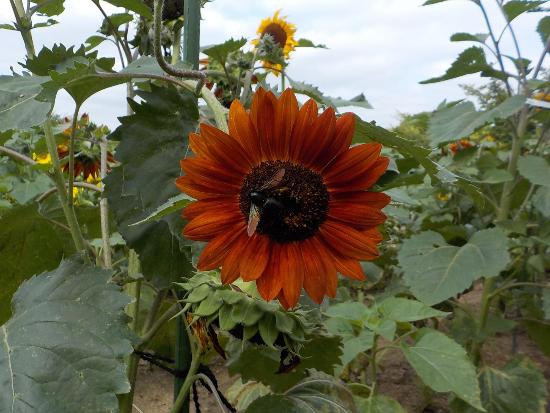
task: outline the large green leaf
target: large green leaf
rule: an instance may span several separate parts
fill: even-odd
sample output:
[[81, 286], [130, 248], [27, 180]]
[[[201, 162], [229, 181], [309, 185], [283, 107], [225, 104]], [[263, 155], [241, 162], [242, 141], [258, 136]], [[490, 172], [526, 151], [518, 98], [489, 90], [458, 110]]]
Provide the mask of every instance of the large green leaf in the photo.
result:
[[533, 205], [545, 218], [550, 218], [550, 188], [546, 187], [541, 187], [537, 189], [537, 190], [532, 200]]
[[508, 22], [510, 22], [523, 13], [537, 9], [537, 7], [543, 4], [547, 1], [537, 1], [515, 0], [511, 0], [506, 2], [503, 6], [503, 10], [507, 18]]
[[[0, 219], [0, 285], [0, 323], [5, 322], [10, 316], [10, 299], [21, 283], [31, 275], [56, 268], [63, 257], [71, 255], [75, 252], [74, 246], [69, 232], [63, 229], [52, 220], [54, 219], [63, 222], [63, 217], [45, 217], [39, 214], [34, 204], [26, 206], [15, 207], [6, 212]], [[81, 223], [87, 223], [89, 228], [93, 227], [92, 222], [85, 219], [84, 214], [80, 214]], [[100, 235], [94, 232], [89, 235], [93, 237]], [[98, 210], [94, 210], [98, 219], [99, 216]]]
[[35, 3], [38, 7], [37, 12], [49, 16], [53, 16], [61, 14], [64, 10], [64, 0], [32, 0], [32, 3]]
[[317, 87], [307, 83], [293, 80], [289, 78], [289, 82], [294, 92], [308, 96], [317, 102], [325, 106], [339, 107], [346, 106], [355, 106], [369, 109], [373, 107], [370, 104], [362, 93], [357, 96], [350, 99], [343, 99], [339, 97], [332, 97], [324, 95]]
[[181, 231], [182, 224], [179, 212], [174, 212], [163, 217], [158, 222], [148, 222], [135, 226], [131, 225], [145, 218], [172, 197], [181, 194], [175, 185], [175, 180], [180, 174], [179, 162], [185, 155], [187, 148], [187, 135], [195, 130], [198, 114], [195, 98], [190, 92], [179, 92], [173, 87], [165, 88], [151, 85], [151, 92], [138, 92], [138, 96], [144, 100], [139, 103], [130, 101], [135, 114], [120, 118], [121, 125], [112, 133], [111, 138], [121, 141], [117, 148], [116, 159], [121, 163], [120, 167], [115, 167], [105, 180], [106, 186], [105, 194], [108, 199], [118, 225], [118, 229], [129, 247], [135, 249], [139, 253], [144, 277], [152, 279], [161, 286], [165, 286], [189, 272], [191, 267], [185, 250], [181, 249], [178, 237], [171, 233], [170, 226], [176, 234]]
[[246, 413], [296, 413], [313, 412], [336, 413], [356, 413], [358, 412], [352, 395], [343, 384], [330, 377], [318, 374], [297, 384], [283, 394], [268, 395], [257, 399], [246, 408]]
[[163, 204], [157, 208], [149, 215], [143, 219], [133, 224], [130, 226], [138, 225], [155, 220], [155, 221], [171, 213], [176, 211], [180, 211], [191, 202], [194, 200], [187, 195], [182, 193], [171, 198]]
[[422, 84], [434, 83], [452, 79], [470, 74], [481, 72], [484, 74], [492, 71], [492, 67], [487, 63], [484, 51], [481, 47], [473, 46], [463, 51], [452, 64], [451, 66], [444, 75], [419, 82]]
[[130, 388], [125, 372], [123, 358], [132, 352], [127, 317], [123, 311], [130, 299], [121, 292], [119, 287], [109, 282], [111, 273], [84, 263], [78, 256], [61, 263], [56, 270], [36, 276], [23, 284], [13, 298], [13, 317], [0, 328], [0, 412], [65, 413], [89, 413], [118, 412], [117, 394], [129, 392]]
[[[543, 44], [546, 45], [547, 40], [550, 35], [550, 16], [544, 16], [539, 22], [537, 26], [537, 33], [538, 31], [540, 37]], [[550, 50], [547, 52], [550, 53]]]
[[546, 159], [540, 156], [532, 155], [527, 155], [525, 156], [521, 156], [518, 161], [518, 169], [519, 173], [533, 184], [548, 187], [550, 187], [550, 166]]
[[430, 120], [428, 132], [428, 136], [432, 144], [436, 146], [449, 142], [458, 140], [462, 138], [470, 135], [478, 128], [497, 119], [505, 119], [518, 112], [524, 106], [526, 99], [524, 96], [514, 96], [508, 98], [498, 106], [488, 111], [476, 111], [475, 106], [470, 102], [464, 102], [451, 106], [442, 108], [437, 111]]
[[467, 288], [477, 279], [481, 277], [492, 277], [496, 276], [505, 269], [510, 260], [507, 245], [507, 239], [502, 230], [496, 228], [479, 231], [472, 236], [468, 243], [460, 247], [448, 245], [440, 234], [432, 231], [428, 231], [415, 235], [404, 242], [398, 256], [399, 263], [404, 273], [404, 280], [416, 297], [428, 305], [433, 305], [454, 296]]
[[399, 322], [412, 322], [434, 317], [444, 317], [451, 313], [449, 313], [437, 310], [430, 307], [421, 302], [411, 299], [396, 297], [389, 297], [379, 304], [378, 310], [382, 315], [385, 318]]
[[451, 36], [450, 41], [452, 42], [471, 41], [480, 43], [484, 43], [487, 39], [489, 36], [489, 34], [483, 33], [474, 34], [461, 32], [460, 33], [456, 33]]
[[40, 76], [0, 76], [0, 132], [11, 129], [16, 129], [25, 130], [44, 122], [52, 109], [52, 104], [48, 102], [42, 102], [35, 99], [42, 90], [42, 83], [46, 82], [49, 78]]
[[381, 395], [374, 395], [369, 398], [362, 398], [356, 397], [355, 399], [358, 410], [362, 413], [407, 413], [405, 409], [401, 406], [399, 402], [389, 397]]
[[315, 369], [329, 374], [333, 374], [336, 366], [340, 363], [340, 357], [342, 353], [340, 347], [340, 338], [335, 336], [311, 336], [300, 351], [300, 363], [289, 372], [278, 373], [280, 366], [280, 352], [263, 346], [254, 346], [238, 352], [235, 358], [231, 359], [228, 364], [228, 370], [231, 375], [240, 374], [244, 381], [254, 380], [270, 386], [277, 393], [285, 390], [302, 380], [307, 374], [307, 369]]
[[431, 329], [422, 329], [413, 346], [402, 343], [401, 348], [407, 360], [413, 367], [424, 383], [436, 392], [452, 392], [458, 397], [474, 407], [483, 410], [480, 398], [480, 391], [474, 366], [469, 359], [466, 351], [457, 343], [442, 333]]

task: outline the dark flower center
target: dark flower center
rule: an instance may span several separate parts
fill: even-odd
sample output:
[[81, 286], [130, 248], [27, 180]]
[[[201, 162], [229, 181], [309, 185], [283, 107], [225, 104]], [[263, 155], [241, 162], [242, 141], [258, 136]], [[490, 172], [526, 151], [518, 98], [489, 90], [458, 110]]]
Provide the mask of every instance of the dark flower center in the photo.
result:
[[[239, 198], [240, 208], [247, 223], [253, 205], [258, 209], [260, 218], [255, 232], [269, 236], [273, 241], [281, 243], [304, 240], [314, 235], [327, 217], [329, 202], [329, 194], [321, 175], [300, 165], [285, 161], [267, 161], [256, 166], [244, 179]], [[275, 179], [278, 175], [280, 179]]]
[[268, 34], [272, 36], [274, 41], [280, 48], [284, 48], [287, 40], [287, 35], [283, 27], [276, 23], [271, 23], [263, 30], [262, 35]]

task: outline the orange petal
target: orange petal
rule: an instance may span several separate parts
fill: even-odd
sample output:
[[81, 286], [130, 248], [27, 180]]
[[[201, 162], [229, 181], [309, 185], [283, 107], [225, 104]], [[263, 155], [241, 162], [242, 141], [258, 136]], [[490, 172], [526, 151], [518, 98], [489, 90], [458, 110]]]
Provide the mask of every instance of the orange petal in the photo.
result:
[[272, 245], [271, 256], [266, 268], [261, 277], [257, 279], [256, 284], [260, 295], [267, 301], [274, 299], [278, 295], [281, 290], [283, 282], [283, 278], [280, 273], [281, 259], [281, 244], [273, 243]]
[[234, 282], [239, 276], [239, 272], [240, 262], [242, 258], [242, 254], [247, 245], [248, 239], [247, 233], [241, 232], [240, 236], [235, 240], [230, 251], [225, 258], [222, 265], [221, 274], [221, 279], [223, 284], [228, 284]]
[[292, 308], [291, 304], [287, 301], [283, 293], [284, 292], [280, 292], [278, 296], [276, 298], [285, 309], [286, 310], [288, 310]]
[[323, 173], [325, 181], [328, 185], [332, 184], [337, 185], [359, 176], [365, 175], [379, 158], [382, 145], [375, 143], [369, 143], [356, 146], [349, 149], [333, 160], [325, 169]]
[[359, 231], [351, 227], [328, 218], [320, 227], [320, 234], [325, 244], [336, 251], [340, 256], [352, 258], [359, 260], [371, 260], [377, 258], [379, 254], [376, 245], [377, 243], [370, 231]]
[[186, 175], [176, 179], [176, 186], [183, 192], [197, 199], [200, 199], [217, 196], [233, 196], [238, 195], [239, 188], [236, 186], [226, 184], [203, 180], [200, 182], [194, 181], [191, 177]]
[[241, 278], [245, 281], [252, 281], [258, 279], [263, 273], [270, 259], [270, 252], [271, 242], [268, 237], [256, 234], [254, 234], [249, 240], [245, 250], [243, 252], [240, 263], [240, 270]]
[[261, 100], [261, 106], [259, 106], [253, 116], [251, 111], [251, 119], [256, 128], [261, 145], [262, 155], [262, 160], [277, 160], [277, 155], [275, 151], [275, 112], [277, 104], [277, 101], [272, 92], [264, 92], [263, 97]]
[[243, 227], [245, 226], [243, 215], [237, 210], [227, 210], [216, 214], [208, 213], [204, 213], [191, 220], [184, 228], [183, 235], [187, 238], [194, 240], [210, 240], [231, 227], [240, 222]]
[[197, 264], [197, 268], [202, 271], [211, 270], [220, 267], [222, 264], [224, 259], [231, 249], [235, 239], [246, 229], [243, 225], [238, 224], [223, 232], [208, 243], [201, 253]]
[[336, 296], [338, 281], [338, 277], [336, 271], [337, 270], [332, 270], [332, 271], [326, 274], [326, 295], [331, 298], [335, 298]]
[[[305, 140], [305, 148], [308, 148], [302, 152], [301, 161], [306, 167], [310, 167], [315, 164], [316, 159], [319, 157], [325, 156], [333, 158], [335, 154], [326, 154], [330, 148], [335, 135], [336, 119], [334, 109], [330, 107], [326, 110], [316, 119], [309, 132], [304, 138]], [[320, 170], [326, 165], [320, 165], [319, 170]]]
[[291, 144], [292, 131], [298, 115], [298, 103], [292, 89], [286, 89], [282, 94], [277, 102], [275, 116], [275, 128], [274, 151], [280, 160], [288, 160]]
[[305, 240], [301, 248], [302, 257], [304, 266], [304, 288], [313, 301], [319, 304], [321, 303], [324, 297], [326, 289], [325, 281], [327, 272], [331, 272], [326, 267], [324, 261], [319, 256], [324, 254], [324, 248], [319, 247], [320, 243], [317, 241], [312, 241], [314, 238]]
[[302, 289], [304, 276], [303, 269], [303, 262], [301, 253], [297, 243], [289, 243], [287, 244], [283, 244], [281, 256], [281, 263], [280, 267], [281, 275], [284, 280], [282, 290], [285, 298], [290, 307], [294, 307], [297, 303]]
[[346, 113], [336, 119], [335, 127], [335, 131], [328, 147], [319, 155], [315, 161], [316, 165], [322, 168], [329, 163], [339, 155], [349, 149], [353, 137], [355, 126], [355, 115], [352, 113]]
[[312, 99], [310, 99], [299, 110], [296, 121], [293, 128], [291, 139], [290, 156], [291, 160], [300, 162], [302, 153], [310, 149], [305, 146], [306, 138], [310, 133], [313, 124], [317, 117], [318, 109], [316, 102]]
[[238, 139], [244, 149], [246, 155], [254, 165], [261, 162], [261, 148], [256, 129], [249, 116], [242, 105], [239, 100], [234, 100], [231, 105], [229, 112], [229, 131], [230, 135]]
[[241, 183], [243, 179], [243, 175], [228, 169], [221, 165], [207, 159], [195, 158], [188, 158], [180, 161], [181, 169], [196, 182], [211, 182], [218, 185], [230, 185], [240, 190]]
[[333, 254], [333, 258], [336, 265], [336, 270], [341, 274], [352, 279], [360, 281], [364, 281], [366, 277], [362, 268], [360, 264], [357, 260], [338, 256], [338, 254]]
[[186, 206], [183, 212], [183, 217], [190, 220], [204, 213], [215, 214], [222, 213], [228, 210], [238, 210], [239, 206], [237, 197], [233, 196], [234, 197], [220, 197], [212, 198], [196, 201]]
[[338, 193], [331, 194], [331, 201], [335, 201], [344, 203], [347, 202], [355, 202], [363, 204], [373, 208], [383, 209], [386, 206], [391, 202], [391, 197], [384, 193], [380, 192], [361, 191], [352, 192]]
[[242, 174], [246, 174], [252, 165], [245, 155], [243, 147], [236, 139], [216, 128], [205, 124], [201, 124], [200, 127], [202, 137], [204, 138], [210, 155], [214, 160], [228, 168]]
[[337, 200], [331, 199], [329, 202], [329, 217], [333, 219], [341, 222], [360, 230], [382, 224], [386, 219], [386, 215], [378, 208], [374, 208], [358, 202]]

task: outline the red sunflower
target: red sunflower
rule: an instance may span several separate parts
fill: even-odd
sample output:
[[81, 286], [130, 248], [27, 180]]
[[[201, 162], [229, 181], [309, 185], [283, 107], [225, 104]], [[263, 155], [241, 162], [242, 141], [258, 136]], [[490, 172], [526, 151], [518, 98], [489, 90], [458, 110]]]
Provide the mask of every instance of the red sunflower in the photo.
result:
[[286, 309], [295, 306], [303, 288], [315, 302], [320, 303], [325, 295], [335, 297], [338, 273], [356, 280], [366, 279], [358, 261], [378, 258], [377, 244], [383, 239], [376, 228], [387, 218], [380, 210], [390, 202], [389, 195], [367, 191], [387, 169], [388, 159], [380, 156], [381, 144], [371, 143], [350, 147], [354, 129], [354, 114], [348, 113], [338, 118], [331, 107], [319, 115], [316, 103], [311, 99], [300, 108], [292, 90], [288, 89], [278, 98], [260, 88], [255, 94], [248, 113], [238, 100], [232, 103], [229, 113], [229, 135], [207, 124], [200, 124], [200, 134], [190, 134], [189, 141], [195, 157], [182, 160], [181, 165], [185, 175], [177, 179], [177, 187], [197, 200], [184, 209], [183, 216], [189, 220], [182, 234], [189, 239], [208, 242], [198, 259], [199, 270], [210, 270], [220, 267], [223, 283], [232, 283], [239, 277], [245, 281], [256, 281], [258, 291], [265, 300], [278, 299]]

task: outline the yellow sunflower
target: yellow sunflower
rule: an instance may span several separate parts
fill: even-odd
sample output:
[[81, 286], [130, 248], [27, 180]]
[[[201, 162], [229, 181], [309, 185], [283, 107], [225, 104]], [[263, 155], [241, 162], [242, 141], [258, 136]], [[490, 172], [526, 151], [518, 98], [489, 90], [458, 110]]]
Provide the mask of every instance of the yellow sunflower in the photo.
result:
[[[296, 30], [296, 26], [286, 20], [287, 16], [279, 16], [280, 10], [277, 10], [273, 16], [262, 20], [257, 32], [259, 38], [252, 41], [253, 45], [258, 45], [261, 38], [267, 34], [271, 35], [274, 41], [282, 50], [285, 59], [289, 58], [291, 53], [295, 48], [298, 43], [294, 37]], [[269, 68], [274, 68], [273, 73], [277, 75], [282, 68], [281, 64], [274, 64], [268, 61], [263, 61], [264, 65]]]

